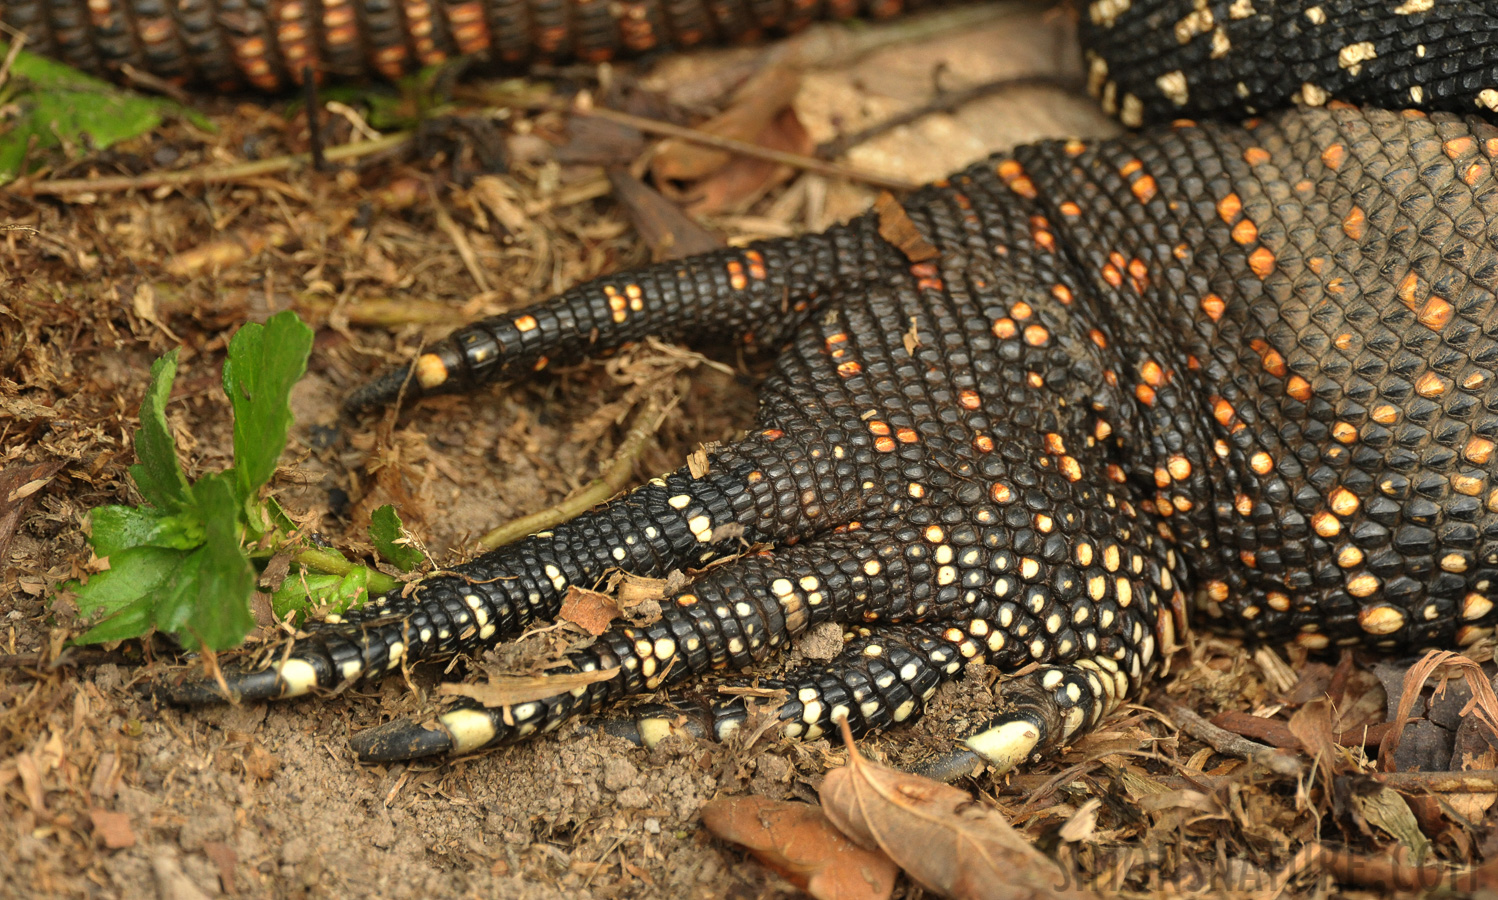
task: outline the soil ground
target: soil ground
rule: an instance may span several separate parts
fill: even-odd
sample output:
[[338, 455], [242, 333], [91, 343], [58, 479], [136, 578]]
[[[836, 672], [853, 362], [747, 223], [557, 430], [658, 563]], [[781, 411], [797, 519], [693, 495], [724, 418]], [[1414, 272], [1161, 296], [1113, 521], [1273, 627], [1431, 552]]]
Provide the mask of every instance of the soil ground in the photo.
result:
[[[845, 751], [824, 741], [719, 746], [672, 740], [648, 752], [584, 725], [526, 744], [447, 762], [359, 766], [346, 745], [350, 731], [432, 708], [441, 664], [329, 698], [188, 712], [155, 704], [144, 688], [175, 660], [143, 661], [140, 646], [58, 654], [77, 622], [51, 595], [86, 565], [85, 510], [104, 503], [136, 502], [124, 473], [149, 361], [175, 345], [185, 348], [169, 414], [191, 473], [228, 465], [228, 410], [217, 382], [226, 340], [239, 325], [294, 305], [318, 331], [310, 372], [293, 395], [297, 422], [275, 490], [281, 503], [338, 547], [357, 548], [372, 508], [392, 501], [437, 561], [463, 560], [485, 530], [557, 502], [595, 476], [622, 439], [630, 395], [630, 367], [595, 362], [403, 410], [397, 419], [340, 420], [337, 405], [350, 388], [466, 320], [526, 304], [587, 277], [649, 258], [596, 168], [545, 158], [566, 123], [553, 113], [524, 116], [506, 132], [517, 160], [507, 176], [452, 184], [440, 160], [373, 159], [334, 173], [299, 171], [206, 186], [37, 198], [0, 194], [0, 220], [37, 230], [1, 234], [0, 448], [8, 468], [61, 463], [41, 491], [13, 499], [0, 601], [0, 897], [381, 897], [570, 898], [795, 896], [795, 888], [703, 831], [696, 810], [714, 796], [745, 792], [806, 800]], [[1276, 872], [1320, 826], [1290, 783], [1259, 788], [1238, 761], [1199, 750], [1147, 707], [1130, 707], [1082, 746], [1016, 780], [983, 775], [960, 784], [993, 799], [1032, 834], [1053, 845], [1062, 823], [1092, 820], [1093, 829], [1063, 851], [1092, 871], [1125, 876], [1134, 890], [1214, 869], [1253, 878]], [[1004, 7], [987, 24], [908, 41], [898, 24], [859, 28], [900, 42], [807, 74], [795, 110], [814, 139], [828, 139], [929, 101], [935, 84], [950, 89], [1026, 73], [1079, 73], [1065, 16]], [[921, 182], [1026, 139], [1112, 133], [1086, 97], [1049, 87], [1019, 87], [892, 131], [849, 152], [845, 164]], [[64, 178], [237, 162], [307, 149], [306, 119], [285, 101], [193, 97], [218, 127], [212, 134], [179, 122], [54, 174]], [[730, 439], [752, 421], [754, 385], [766, 363], [705, 348], [722, 366], [697, 365], [678, 375], [680, 400], [635, 468], [638, 479], [675, 468], [700, 442]], [[850, 181], [802, 173], [743, 211], [707, 219], [729, 241], [820, 227], [863, 210], [878, 192]], [[1211, 636], [1192, 639], [1170, 688], [1195, 709], [1265, 709], [1276, 662]], [[993, 673], [980, 669], [942, 691], [920, 725], [867, 740], [868, 754], [910, 765], [986, 715]], [[1142, 753], [1239, 786], [1145, 822], [1124, 784], [1152, 772]], [[664, 95], [755, 64], [761, 50], [735, 48], [613, 70]], [[657, 347], [630, 357], [636, 362], [681, 365], [681, 356]], [[898, 897], [923, 894], [902, 882]]]

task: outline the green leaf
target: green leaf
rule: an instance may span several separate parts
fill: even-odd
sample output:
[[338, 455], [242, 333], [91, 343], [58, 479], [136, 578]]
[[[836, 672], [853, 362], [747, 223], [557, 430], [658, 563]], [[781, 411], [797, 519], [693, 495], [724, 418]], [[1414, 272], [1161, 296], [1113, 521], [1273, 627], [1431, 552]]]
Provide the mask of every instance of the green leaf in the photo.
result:
[[424, 553], [409, 543], [410, 535], [404, 531], [402, 522], [393, 506], [388, 504], [378, 508], [372, 515], [369, 533], [376, 549], [383, 558], [403, 571], [408, 572], [422, 564], [425, 559]]
[[201, 559], [194, 585], [182, 584], [181, 591], [187, 601], [185, 617], [168, 625], [158, 612], [158, 625], [176, 632], [184, 645], [190, 646], [199, 642], [216, 651], [238, 646], [255, 624], [250, 608], [250, 600], [255, 588], [255, 571], [242, 545], [238, 515], [239, 503], [235, 490], [234, 474], [230, 471], [204, 477], [193, 485], [193, 492], [205, 524], [205, 544], [192, 555]]
[[[110, 555], [110, 569], [91, 576], [86, 584], [68, 582], [65, 587], [77, 593], [76, 603], [82, 616], [89, 617], [102, 614], [104, 618], [92, 629], [77, 639], [80, 644], [137, 637], [146, 633], [151, 629], [151, 612], [157, 592], [170, 581], [189, 555], [185, 550], [145, 546], [120, 550]], [[139, 613], [142, 602], [148, 614], [141, 620]]]
[[[18, 54], [10, 71], [10, 82], [3, 105], [7, 107], [6, 128], [0, 130], [0, 185], [22, 175], [21, 169], [26, 159], [37, 159], [39, 151], [60, 147], [103, 149], [121, 141], [150, 132], [167, 116], [185, 117], [206, 124], [202, 117], [171, 101], [143, 96], [85, 75], [57, 62], [23, 51]], [[0, 58], [10, 49], [7, 43], [0, 42]]]
[[177, 370], [178, 349], [174, 349], [153, 363], [150, 382], [140, 408], [140, 427], [136, 430], [134, 442], [139, 463], [130, 468], [131, 475], [141, 493], [151, 505], [169, 512], [179, 512], [190, 505], [187, 480], [178, 460], [176, 447], [165, 416], [165, 408]]
[[204, 539], [204, 527], [202, 521], [192, 513], [168, 514], [152, 507], [111, 506], [98, 507], [90, 511], [91, 534], [90, 542], [97, 557], [108, 557], [128, 548], [148, 546], [189, 550], [201, 545]]
[[155, 598], [149, 595], [138, 598], [103, 620], [74, 640], [74, 644], [86, 644], [125, 640], [147, 634], [152, 628], [152, 618]]
[[237, 495], [241, 501], [252, 499], [272, 475], [285, 445], [292, 418], [289, 403], [290, 389], [305, 371], [314, 333], [289, 310], [272, 317], [263, 325], [248, 323], [232, 338], [223, 372], [223, 384], [234, 411], [234, 445], [237, 479]]
[[289, 574], [272, 596], [272, 607], [278, 617], [291, 618], [298, 626], [313, 609], [326, 607], [331, 613], [340, 613], [362, 602], [360, 597], [367, 597], [370, 568], [357, 566], [346, 575], [319, 574], [302, 572]]

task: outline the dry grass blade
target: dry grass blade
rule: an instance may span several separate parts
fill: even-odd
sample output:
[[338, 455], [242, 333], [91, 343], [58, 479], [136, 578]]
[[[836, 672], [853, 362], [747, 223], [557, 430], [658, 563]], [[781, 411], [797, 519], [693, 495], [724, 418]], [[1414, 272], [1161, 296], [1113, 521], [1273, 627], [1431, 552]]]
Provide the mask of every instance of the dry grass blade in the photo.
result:
[[659, 429], [669, 411], [676, 405], [678, 398], [653, 396], [636, 416], [617, 453], [600, 476], [558, 504], [512, 521], [489, 532], [478, 541], [485, 550], [494, 549], [572, 518], [619, 493], [633, 476], [635, 462], [644, 450], [647, 442]]
[[480, 684], [461, 684], [443, 683], [438, 686], [438, 693], [467, 697], [476, 700], [488, 708], [496, 708], [541, 700], [560, 695], [575, 689], [611, 679], [620, 670], [616, 668], [586, 672], [571, 672], [534, 676], [491, 676], [487, 682]]
[[820, 808], [801, 802], [775, 801], [756, 796], [719, 798], [703, 806], [701, 816], [704, 826], [719, 838], [745, 847], [761, 862], [819, 900], [883, 900], [891, 895], [899, 868], [885, 853], [860, 847], [837, 829]]
[[881, 848], [917, 882], [931, 891], [960, 900], [1021, 900], [1097, 896], [1071, 887], [1071, 876], [1035, 848], [996, 811], [960, 790], [924, 777], [894, 770], [861, 758], [844, 721], [843, 734], [850, 755], [848, 765], [828, 773], [819, 794], [825, 811], [836, 826], [864, 846]]

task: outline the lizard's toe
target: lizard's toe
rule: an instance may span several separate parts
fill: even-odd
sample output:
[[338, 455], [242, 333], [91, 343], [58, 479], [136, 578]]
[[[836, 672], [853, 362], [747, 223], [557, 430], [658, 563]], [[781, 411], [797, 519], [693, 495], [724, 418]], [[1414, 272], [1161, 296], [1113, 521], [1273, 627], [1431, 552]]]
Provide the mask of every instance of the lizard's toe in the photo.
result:
[[158, 685], [156, 695], [170, 704], [183, 706], [200, 706], [296, 697], [310, 692], [325, 676], [320, 676], [318, 661], [301, 658], [291, 658], [278, 665], [256, 671], [227, 669], [222, 672], [223, 680], [203, 676], [195, 672], [181, 679]]
[[439, 719], [423, 723], [408, 719], [399, 719], [360, 732], [350, 737], [350, 745], [361, 762], [383, 763], [422, 758], [453, 752], [459, 741], [450, 728]]

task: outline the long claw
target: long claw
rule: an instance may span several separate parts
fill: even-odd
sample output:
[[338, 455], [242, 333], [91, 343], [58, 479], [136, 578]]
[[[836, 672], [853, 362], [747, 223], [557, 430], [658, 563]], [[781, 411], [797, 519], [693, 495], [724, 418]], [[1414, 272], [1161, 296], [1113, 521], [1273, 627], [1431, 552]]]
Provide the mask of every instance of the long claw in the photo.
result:
[[218, 680], [194, 675], [178, 682], [161, 685], [157, 691], [158, 696], [170, 703], [183, 706], [203, 706], [221, 704], [225, 702], [249, 702], [298, 696], [307, 692], [318, 682], [316, 668], [312, 662], [301, 659], [289, 659], [283, 665], [253, 672], [225, 671], [226, 681], [230, 686], [228, 693]]
[[439, 722], [422, 723], [407, 719], [400, 719], [371, 728], [351, 736], [349, 743], [360, 761], [385, 763], [409, 760], [445, 754], [453, 751], [455, 743], [453, 734]]

